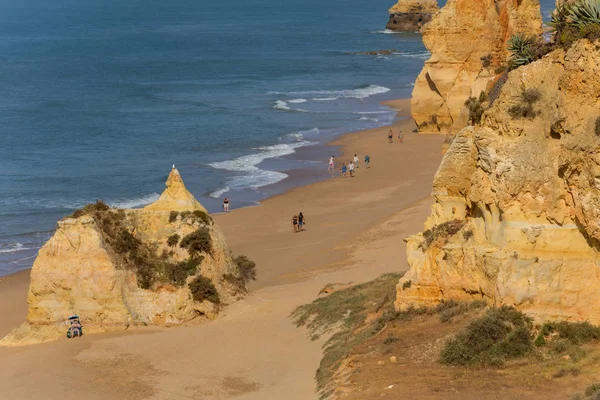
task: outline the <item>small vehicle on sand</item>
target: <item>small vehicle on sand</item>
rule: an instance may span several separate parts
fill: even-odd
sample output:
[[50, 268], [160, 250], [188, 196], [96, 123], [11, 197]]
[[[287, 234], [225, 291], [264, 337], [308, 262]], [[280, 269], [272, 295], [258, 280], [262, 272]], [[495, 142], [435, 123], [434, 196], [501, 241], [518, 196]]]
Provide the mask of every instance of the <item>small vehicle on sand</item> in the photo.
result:
[[82, 336], [83, 334], [82, 326], [79, 317], [80, 316], [74, 315], [70, 317], [69, 316], [68, 321], [69, 327], [67, 333], [67, 338], [71, 338], [78, 337]]

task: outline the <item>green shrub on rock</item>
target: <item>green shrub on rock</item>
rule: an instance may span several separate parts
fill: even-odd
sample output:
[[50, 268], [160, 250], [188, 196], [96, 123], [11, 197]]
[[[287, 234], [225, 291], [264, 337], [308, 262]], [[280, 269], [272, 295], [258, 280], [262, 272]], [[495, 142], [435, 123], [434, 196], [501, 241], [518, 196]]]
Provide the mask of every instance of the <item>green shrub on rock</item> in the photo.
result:
[[445, 344], [440, 356], [440, 362], [449, 365], [479, 365], [502, 366], [505, 360], [522, 356], [530, 352], [533, 348], [533, 343], [530, 331], [532, 327], [531, 319], [512, 307], [505, 306], [488, 310], [482, 317], [471, 322], [466, 329]]
[[180, 237], [178, 234], [174, 234], [170, 236], [169, 236], [167, 240], [167, 243], [169, 247], [171, 247], [176, 246], [179, 241]]
[[193, 281], [188, 284], [189, 288], [195, 301], [200, 302], [207, 300], [213, 303], [218, 304], [220, 303], [220, 298], [218, 293], [214, 285], [210, 279], [203, 276], [197, 276]]
[[256, 266], [255, 262], [251, 260], [247, 257], [242, 254], [234, 259], [234, 261], [238, 267], [240, 277], [245, 283], [251, 280], [256, 280]]
[[191, 257], [196, 257], [201, 253], [212, 254], [212, 238], [209, 229], [205, 227], [200, 227], [195, 231], [187, 235], [182, 239], [180, 243], [180, 247], [186, 249]]

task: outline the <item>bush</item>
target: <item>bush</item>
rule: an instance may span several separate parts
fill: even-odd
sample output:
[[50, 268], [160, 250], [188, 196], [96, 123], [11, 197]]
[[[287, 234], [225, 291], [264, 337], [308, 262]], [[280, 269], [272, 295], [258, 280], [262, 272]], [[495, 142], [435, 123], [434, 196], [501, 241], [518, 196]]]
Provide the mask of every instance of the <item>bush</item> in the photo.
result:
[[440, 362], [449, 365], [471, 365], [475, 364], [493, 366], [502, 366], [507, 359], [520, 357], [530, 352], [533, 347], [532, 339], [530, 334], [531, 320], [526, 316], [512, 307], [505, 306], [488, 310], [485, 315], [469, 324], [466, 329], [445, 344], [440, 356]]
[[239, 271], [240, 278], [245, 282], [249, 282], [251, 280], [256, 280], [256, 264], [251, 260], [247, 257], [242, 254], [234, 259]]
[[111, 208], [107, 204], [100, 200], [98, 200], [94, 203], [91, 203], [84, 206], [83, 208], [75, 210], [72, 214], [65, 218], [78, 218], [82, 216], [90, 214], [94, 214], [98, 212], [104, 212], [109, 210]]
[[597, 136], [600, 136], [600, 117], [597, 117], [595, 121], [595, 129], [594, 131]]
[[218, 293], [214, 285], [210, 279], [203, 276], [198, 276], [191, 282], [190, 282], [188, 286], [190, 290], [193, 297], [194, 301], [201, 302], [207, 300], [213, 303], [218, 304], [220, 303], [220, 298]]
[[486, 97], [485, 92], [482, 91], [478, 98], [471, 97], [465, 102], [465, 106], [469, 109], [469, 115], [468, 122], [473, 125], [480, 124], [483, 112], [485, 111], [484, 104]]
[[594, 384], [593, 384], [587, 387], [585, 391], [585, 395], [590, 397], [600, 393], [600, 384], [598, 383]]
[[171, 223], [175, 222], [179, 214], [177, 211], [171, 211], [169, 215], [169, 223]]
[[485, 68], [489, 67], [493, 58], [492, 54], [488, 54], [486, 55], [481, 57], [482, 66]]
[[203, 252], [207, 254], [212, 254], [212, 239], [208, 228], [204, 227], [200, 227], [194, 232], [187, 235], [182, 239], [180, 243], [180, 247], [186, 249], [191, 257], [195, 257]]
[[594, 340], [600, 339], [600, 327], [592, 325], [588, 322], [578, 323], [571, 323], [562, 321], [564, 322], [548, 322], [543, 325], [536, 339], [536, 345], [541, 346], [546, 344], [546, 338], [553, 333], [557, 333], [559, 338], [567, 341], [574, 345], [584, 344]]
[[180, 237], [178, 234], [174, 234], [170, 236], [169, 236], [167, 240], [167, 243], [169, 247], [171, 247], [176, 246], [180, 239]]
[[412, 281], [410, 280], [403, 282], [402, 286], [402, 290], [405, 290], [411, 287], [412, 285]]
[[211, 224], [212, 220], [210, 216], [205, 212], [200, 210], [195, 210], [193, 213], [194, 216], [202, 221], [204, 224], [209, 225]]
[[465, 222], [460, 220], [451, 220], [437, 225], [430, 229], [426, 230], [423, 233], [424, 241], [421, 245], [421, 249], [425, 250], [430, 247], [435, 240], [439, 238], [445, 238], [447, 241], [447, 238], [454, 235], [460, 231], [464, 226]]
[[193, 275], [197, 272], [197, 268], [203, 260], [203, 257], [196, 258], [190, 258], [187, 260], [176, 263], [167, 263], [165, 270], [167, 278], [174, 286], [180, 287], [184, 285], [188, 277]]
[[537, 89], [531, 88], [522, 92], [521, 96], [522, 102], [521, 104], [514, 105], [509, 108], [508, 112], [511, 117], [515, 119], [526, 118], [532, 120], [540, 113], [534, 110], [533, 106], [541, 97], [541, 93]]

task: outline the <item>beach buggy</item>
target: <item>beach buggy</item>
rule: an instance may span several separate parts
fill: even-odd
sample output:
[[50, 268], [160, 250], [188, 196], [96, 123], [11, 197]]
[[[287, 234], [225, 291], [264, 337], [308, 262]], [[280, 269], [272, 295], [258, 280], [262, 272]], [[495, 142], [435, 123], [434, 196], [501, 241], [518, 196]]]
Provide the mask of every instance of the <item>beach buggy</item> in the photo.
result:
[[70, 338], [79, 337], [83, 335], [82, 326], [79, 317], [75, 315], [68, 318], [69, 328], [67, 332], [67, 338]]

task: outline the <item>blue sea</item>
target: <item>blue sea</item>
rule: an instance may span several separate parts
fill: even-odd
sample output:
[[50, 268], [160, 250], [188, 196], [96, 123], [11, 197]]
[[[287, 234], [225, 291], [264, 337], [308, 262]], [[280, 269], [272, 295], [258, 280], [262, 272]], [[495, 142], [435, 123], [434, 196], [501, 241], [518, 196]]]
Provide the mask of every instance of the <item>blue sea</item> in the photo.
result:
[[[57, 220], [89, 202], [101, 199], [116, 207], [140, 207], [157, 199], [173, 162], [181, 172], [187, 187], [212, 212], [218, 211], [222, 196], [230, 197], [233, 208], [252, 204], [281, 190], [295, 169], [313, 171], [315, 180], [321, 178], [330, 150], [322, 146], [338, 134], [389, 124], [396, 113], [379, 103], [386, 99], [407, 98], [428, 54], [417, 33], [394, 34], [384, 30], [392, 0], [282, 0], [278, 1], [232, 0], [226, 2], [190, 0], [52, 0], [0, 0], [0, 276], [32, 266], [37, 250], [51, 235]], [[394, 55], [370, 56], [353, 53], [396, 48]]]

